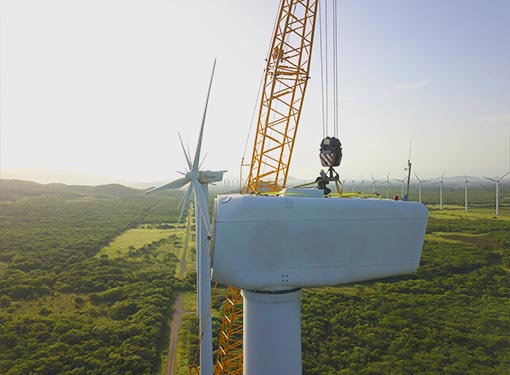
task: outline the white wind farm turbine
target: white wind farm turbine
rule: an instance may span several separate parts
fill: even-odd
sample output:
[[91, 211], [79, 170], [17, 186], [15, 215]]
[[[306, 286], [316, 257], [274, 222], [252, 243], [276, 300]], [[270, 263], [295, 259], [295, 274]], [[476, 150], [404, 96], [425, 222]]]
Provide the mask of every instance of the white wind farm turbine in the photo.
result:
[[377, 182], [381, 182], [379, 181], [377, 181], [374, 177], [372, 173], [371, 175], [372, 183], [372, 187], [374, 196], [378, 195], [376, 185]]
[[361, 175], [360, 181], [361, 189], [361, 193], [363, 196], [365, 192], [364, 191], [364, 186], [365, 182], [366, 182], [362, 176]]
[[443, 187], [445, 171], [443, 171], [442, 175], [439, 182], [440, 192], [440, 209], [443, 209]]
[[465, 212], [468, 212], [468, 185], [470, 182], [467, 178], [465, 171], [464, 174], [464, 180], [465, 198]]
[[499, 185], [500, 181], [504, 179], [509, 173], [510, 175], [510, 171], [509, 171], [502, 176], [498, 178], [498, 177], [493, 178], [482, 176], [484, 178], [488, 180], [492, 181], [496, 183], [496, 202], [495, 215], [498, 216], [499, 216]]
[[351, 181], [351, 193], [354, 193], [354, 182], [355, 180], [351, 178], [348, 180]]
[[393, 179], [396, 181], [400, 182], [402, 186], [401, 194], [401, 198], [402, 200], [404, 196], [404, 192], [405, 184], [408, 178], [407, 174], [403, 179]]
[[389, 179], [390, 175], [390, 172], [388, 172], [387, 177], [388, 178], [384, 181], [386, 185], [386, 199], [390, 198], [389, 197], [389, 185], [391, 185], [390, 178]]
[[189, 187], [184, 196], [182, 202], [181, 217], [184, 210], [188, 205], [192, 192], [194, 192], [195, 200], [195, 217], [197, 253], [197, 274], [198, 310], [201, 336], [200, 345], [200, 362], [201, 374], [211, 375], [213, 371], [212, 344], [212, 320], [209, 307], [211, 302], [210, 246], [209, 244], [211, 227], [207, 200], [209, 183], [222, 181], [224, 171], [200, 171], [200, 155], [205, 121], [216, 62], [215, 60], [212, 72], [196, 150], [193, 162], [187, 153], [181, 139], [181, 145], [186, 159], [188, 170], [184, 177], [150, 190], [146, 193], [169, 189], [178, 189], [190, 183]]
[[419, 197], [419, 203], [423, 202], [422, 201], [422, 183], [429, 182], [428, 180], [421, 180], [415, 172], [415, 175], [418, 181]]

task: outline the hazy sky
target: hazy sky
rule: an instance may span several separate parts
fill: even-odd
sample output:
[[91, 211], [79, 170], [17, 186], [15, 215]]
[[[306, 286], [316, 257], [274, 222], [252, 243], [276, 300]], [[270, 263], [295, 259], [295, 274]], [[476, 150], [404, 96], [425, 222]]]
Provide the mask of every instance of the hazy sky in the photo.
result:
[[[237, 177], [279, 1], [189, 0], [0, 0], [0, 56], [1, 178], [8, 178], [21, 171], [50, 171], [56, 182], [64, 171], [106, 177], [112, 180], [149, 181], [173, 179], [185, 164], [177, 136], [178, 130], [194, 150], [213, 59], [218, 58], [203, 149], [208, 153], [204, 169], [229, 169], [228, 179]], [[411, 138], [413, 169], [424, 177], [446, 175], [501, 175], [510, 168], [510, 0], [340, 0], [340, 117], [339, 134], [345, 151], [340, 176], [351, 178], [385, 177], [389, 171], [394, 178], [403, 178]], [[319, 56], [315, 55], [290, 173], [299, 178], [314, 178], [320, 168], [318, 150], [322, 135]]]

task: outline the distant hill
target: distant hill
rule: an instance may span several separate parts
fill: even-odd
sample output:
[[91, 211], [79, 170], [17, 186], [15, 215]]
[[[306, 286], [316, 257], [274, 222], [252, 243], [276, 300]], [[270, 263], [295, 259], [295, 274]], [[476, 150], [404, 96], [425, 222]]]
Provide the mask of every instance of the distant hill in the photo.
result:
[[118, 184], [111, 184], [95, 186], [75, 185], [67, 185], [59, 183], [41, 184], [29, 181], [0, 179], [0, 200], [13, 200], [24, 197], [39, 196], [83, 197], [89, 196], [98, 197], [117, 197], [143, 195], [143, 190], [135, 189]]

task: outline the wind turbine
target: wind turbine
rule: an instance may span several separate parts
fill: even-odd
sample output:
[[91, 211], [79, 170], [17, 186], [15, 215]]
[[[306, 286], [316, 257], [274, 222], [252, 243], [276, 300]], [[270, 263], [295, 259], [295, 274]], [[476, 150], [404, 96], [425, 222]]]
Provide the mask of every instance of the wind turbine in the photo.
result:
[[410, 140], [409, 156], [408, 158], [407, 167], [403, 169], [407, 171], [408, 171], [407, 182], [407, 188], [406, 193], [403, 198], [404, 201], [408, 201], [409, 197], [410, 189], [411, 169], [412, 167], [411, 158], [411, 154], [412, 140]]
[[354, 184], [355, 180], [353, 179], [349, 179], [351, 182], [351, 193], [355, 192], [354, 191]]
[[366, 182], [362, 176], [361, 177], [360, 181], [361, 189], [361, 194], [364, 195], [364, 186], [365, 182]]
[[415, 172], [415, 175], [418, 181], [419, 195], [419, 203], [423, 202], [422, 201], [422, 189], [421, 184], [425, 182], [430, 182], [426, 180], [421, 180]]
[[[418, 266], [426, 228], [428, 214], [425, 206], [416, 202], [370, 199], [328, 198], [298, 195], [285, 190], [277, 196], [251, 195], [219, 195], [215, 201], [212, 279], [219, 283], [240, 288], [243, 300], [243, 375], [302, 374], [300, 299], [302, 288], [331, 286], [410, 273], [415, 271]], [[322, 243], [317, 247], [317, 238]]]
[[509, 174], [510, 174], [510, 171], [509, 171], [503, 175], [503, 176], [499, 178], [495, 177], [496, 178], [491, 178], [483, 176], [482, 177], [488, 180], [492, 181], [496, 183], [496, 211], [495, 215], [498, 216], [499, 216], [499, 182]]
[[389, 180], [390, 172], [388, 172], [387, 177], [386, 181], [385, 179], [386, 187], [386, 199], [390, 198], [389, 197], [389, 185], [391, 185], [390, 178]]
[[372, 175], [374, 174], [371, 174], [372, 184], [373, 192], [374, 196], [378, 196], [378, 194], [376, 190], [376, 183], [380, 181], [375, 180], [374, 176]]
[[470, 182], [467, 178], [466, 174], [464, 171], [464, 175], [465, 179], [464, 181], [465, 193], [465, 212], [468, 212], [468, 185]]
[[204, 127], [209, 99], [215, 70], [216, 61], [215, 59], [211, 76], [195, 155], [192, 162], [179, 134], [181, 145], [187, 162], [188, 172], [181, 178], [147, 191], [147, 193], [170, 189], [178, 189], [190, 184], [183, 198], [180, 217], [187, 206], [192, 192], [194, 192], [195, 204], [195, 223], [197, 250], [197, 276], [198, 310], [201, 336], [200, 345], [200, 368], [202, 374], [209, 375], [213, 373], [212, 347], [212, 318], [209, 310], [211, 299], [210, 247], [209, 242], [211, 229], [207, 199], [209, 183], [222, 181], [224, 171], [200, 171], [200, 157]]
[[396, 181], [400, 182], [402, 186], [402, 190], [401, 192], [402, 194], [401, 196], [403, 199], [404, 195], [404, 189], [405, 183], [408, 177], [409, 176], [405, 176], [404, 178], [400, 180], [401, 179], [393, 179]]
[[443, 183], [445, 172], [444, 170], [443, 173], [439, 182], [440, 188], [440, 209], [443, 209]]

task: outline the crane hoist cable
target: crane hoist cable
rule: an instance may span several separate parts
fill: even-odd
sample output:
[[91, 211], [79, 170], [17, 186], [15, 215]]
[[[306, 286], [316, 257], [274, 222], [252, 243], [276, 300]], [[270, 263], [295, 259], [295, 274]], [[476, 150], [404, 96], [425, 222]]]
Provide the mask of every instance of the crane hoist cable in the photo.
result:
[[252, 164], [246, 164], [244, 163], [247, 150], [250, 139], [250, 135], [252, 134], [252, 129], [255, 122], [255, 118], [258, 109], [260, 96], [264, 80], [264, 75], [261, 75], [261, 79], [260, 79], [258, 91], [251, 118], [250, 122], [249, 131], [248, 131], [242, 156], [241, 160], [240, 173], [240, 190], [241, 194], [244, 189], [245, 184], [243, 181], [243, 176], [242, 172], [244, 166], [249, 166]]
[[333, 0], [333, 28], [332, 26], [333, 33], [333, 71], [334, 77], [333, 81], [334, 87], [334, 137], [338, 138], [339, 112], [339, 80], [338, 47], [338, 19], [337, 4], [337, 0]]
[[[338, 138], [339, 116], [340, 110], [339, 85], [339, 60], [338, 56], [339, 50], [339, 29], [337, 0], [333, 0], [332, 5], [332, 13], [329, 15], [328, 5], [327, 1], [319, 4], [319, 16], [320, 59], [321, 81], [322, 108], [323, 138], [328, 137], [330, 125], [332, 129], [334, 137]], [[332, 90], [328, 83], [332, 80]], [[329, 116], [332, 111], [332, 118]], [[331, 22], [328, 21], [331, 16]]]
[[[342, 158], [342, 149], [340, 140], [338, 138], [339, 116], [339, 81], [338, 36], [339, 32], [337, 0], [333, 0], [331, 14], [329, 13], [327, 1], [322, 3], [324, 6], [319, 8], [319, 22], [321, 83], [322, 105], [323, 138], [320, 147], [320, 157], [321, 165], [328, 168], [327, 172], [321, 171], [320, 176], [316, 180], [320, 189], [323, 189], [326, 195], [330, 194], [330, 189], [326, 187], [327, 184], [334, 181], [338, 189], [339, 175], [333, 168], [339, 166]], [[331, 98], [329, 84], [330, 78], [332, 78], [333, 84]], [[332, 122], [333, 136], [329, 137], [329, 132], [330, 122]], [[330, 43], [331, 45], [331, 73], [329, 63], [330, 59]], [[332, 119], [330, 119], [330, 106], [332, 106]], [[331, 27], [328, 21], [331, 16]]]

